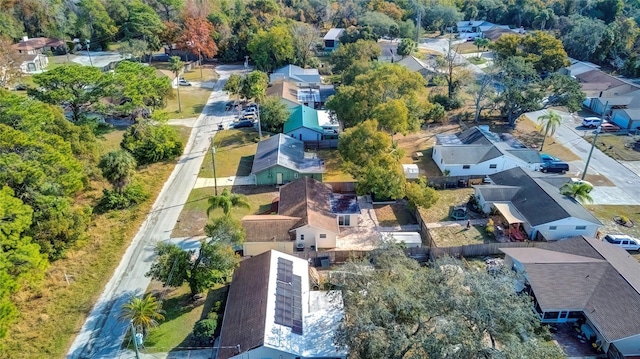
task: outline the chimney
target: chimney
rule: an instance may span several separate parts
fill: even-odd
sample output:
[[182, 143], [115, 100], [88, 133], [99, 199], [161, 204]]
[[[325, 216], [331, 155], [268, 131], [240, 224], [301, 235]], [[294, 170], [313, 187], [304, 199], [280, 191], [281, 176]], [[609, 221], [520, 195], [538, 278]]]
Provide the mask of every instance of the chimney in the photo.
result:
[[24, 42], [28, 41], [29, 37], [28, 39], [28, 36], [23, 36], [22, 38], [22, 42]]

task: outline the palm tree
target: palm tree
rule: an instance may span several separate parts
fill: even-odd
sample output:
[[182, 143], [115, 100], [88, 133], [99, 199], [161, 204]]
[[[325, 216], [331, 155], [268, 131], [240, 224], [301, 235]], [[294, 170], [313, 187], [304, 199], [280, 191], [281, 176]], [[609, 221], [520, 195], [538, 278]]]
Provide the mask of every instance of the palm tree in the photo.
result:
[[577, 200], [582, 203], [593, 203], [593, 198], [589, 194], [593, 187], [590, 184], [577, 182], [578, 183], [568, 182], [563, 185], [560, 189], [561, 194], [571, 197]]
[[224, 215], [230, 215], [230, 211], [232, 207], [239, 207], [250, 208], [250, 205], [247, 201], [245, 196], [231, 193], [225, 188], [221, 194], [222, 195], [210, 197], [208, 201], [209, 205], [207, 212], [207, 216], [212, 211], [218, 208], [222, 208]]
[[178, 107], [179, 107], [178, 112], [182, 112], [181, 110], [180, 89], [179, 76], [180, 74], [183, 70], [185, 65], [183, 61], [182, 62], [179, 56], [172, 56], [170, 59], [170, 69], [173, 73], [175, 76], [177, 89]]
[[474, 45], [477, 47], [478, 51], [478, 58], [482, 57], [481, 56], [480, 52], [487, 46], [489, 45], [490, 41], [490, 40], [486, 38], [485, 38], [478, 37], [474, 38]]
[[105, 154], [100, 160], [98, 166], [102, 171], [103, 176], [109, 181], [118, 193], [122, 193], [124, 187], [129, 183], [135, 172], [137, 165], [135, 158], [128, 151], [122, 150], [117, 150]]
[[119, 318], [123, 319], [130, 320], [136, 329], [141, 330], [145, 338], [149, 328], [154, 327], [158, 325], [158, 320], [164, 320], [163, 311], [161, 308], [162, 304], [151, 294], [148, 294], [143, 297], [133, 297], [129, 302], [122, 304], [122, 312]]
[[550, 110], [549, 110], [547, 114], [538, 117], [538, 121], [540, 122], [538, 129], [541, 133], [544, 129], [544, 136], [540, 147], [540, 151], [542, 151], [547, 135], [553, 135], [558, 126], [561, 124], [562, 119], [560, 115]]

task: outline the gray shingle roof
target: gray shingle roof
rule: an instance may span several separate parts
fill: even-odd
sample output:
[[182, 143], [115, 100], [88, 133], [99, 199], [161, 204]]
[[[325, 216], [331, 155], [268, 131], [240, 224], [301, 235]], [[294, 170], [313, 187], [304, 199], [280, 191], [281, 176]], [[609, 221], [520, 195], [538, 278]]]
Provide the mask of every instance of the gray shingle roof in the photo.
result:
[[510, 149], [505, 151], [506, 152], [528, 163], [541, 163], [543, 162], [540, 156], [540, 152], [538, 150], [530, 149]]
[[339, 230], [336, 216], [331, 213], [330, 201], [332, 194], [332, 188], [328, 185], [311, 178], [305, 177], [289, 183], [280, 188], [280, 198], [278, 206], [278, 214], [282, 216], [296, 217], [301, 219], [291, 229], [295, 229], [308, 224], [309, 225], [327, 230], [337, 234]]
[[484, 131], [477, 127], [471, 127], [461, 133], [457, 136], [463, 144], [479, 144], [488, 145], [493, 144], [491, 140], [488, 133]]
[[[640, 264], [624, 250], [618, 247], [596, 239], [583, 237], [577, 237], [566, 240], [544, 243], [540, 248], [502, 248], [503, 252], [524, 264], [527, 276], [542, 310], [555, 311], [559, 309], [583, 311], [606, 340], [610, 342], [640, 334], [640, 292]], [[548, 252], [557, 252], [551, 256], [555, 259], [550, 262]]]
[[256, 174], [277, 165], [302, 173], [323, 173], [325, 171], [322, 159], [313, 158], [307, 159], [304, 155], [304, 142], [282, 134], [278, 134], [258, 143], [252, 169], [252, 174]]
[[319, 84], [322, 82], [319, 73], [318, 69], [305, 69], [295, 65], [287, 65], [283, 67], [278, 69], [277, 69], [272, 73], [271, 77], [271, 81], [275, 81], [282, 78], [286, 79], [290, 79], [298, 82], [305, 83], [312, 83]]
[[[529, 174], [519, 167], [515, 167], [489, 176], [495, 185], [520, 187], [520, 191], [517, 192], [510, 201], [532, 226], [536, 226], [570, 217], [578, 218], [596, 224], [601, 224], [597, 219], [576, 200], [567, 196], [562, 195], [556, 187], [540, 178], [531, 177]], [[495, 194], [497, 199], [493, 199], [494, 197], [485, 198], [488, 202], [499, 201], [504, 201], [504, 195], [498, 195], [500, 191], [486, 192], [491, 195]]]
[[443, 146], [438, 148], [445, 163], [450, 164], [477, 164], [502, 156], [502, 154], [494, 145], [461, 145], [457, 146], [453, 145], [454, 146]]

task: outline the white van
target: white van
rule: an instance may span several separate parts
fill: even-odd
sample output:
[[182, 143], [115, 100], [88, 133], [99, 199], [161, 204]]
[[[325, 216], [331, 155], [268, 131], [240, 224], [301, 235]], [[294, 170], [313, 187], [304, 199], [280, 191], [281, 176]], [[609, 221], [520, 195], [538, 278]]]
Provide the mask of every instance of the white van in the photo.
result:
[[640, 243], [638, 240], [627, 235], [615, 234], [610, 234], [605, 236], [605, 240], [610, 243], [618, 246], [624, 248], [622, 249], [636, 251], [640, 250]]
[[582, 120], [582, 126], [589, 128], [595, 128], [599, 127], [602, 123], [602, 121], [600, 118], [596, 117], [587, 117]]

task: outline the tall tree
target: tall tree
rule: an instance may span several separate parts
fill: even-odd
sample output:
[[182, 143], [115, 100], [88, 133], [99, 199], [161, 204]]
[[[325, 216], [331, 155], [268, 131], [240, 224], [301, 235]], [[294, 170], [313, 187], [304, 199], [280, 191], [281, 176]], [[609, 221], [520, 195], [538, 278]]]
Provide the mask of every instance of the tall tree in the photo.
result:
[[458, 52], [458, 47], [453, 44], [454, 39], [450, 37], [444, 50], [444, 55], [436, 57], [436, 67], [438, 67], [444, 75], [447, 86], [447, 95], [449, 99], [453, 99], [457, 91], [470, 77], [468, 72], [463, 68], [465, 64]]
[[562, 37], [563, 45], [570, 57], [583, 61], [588, 61], [595, 52], [603, 37], [606, 30], [606, 26], [603, 21], [581, 16], [576, 14], [568, 18], [569, 22], [569, 30], [564, 33]]
[[400, 43], [397, 49], [397, 54], [403, 57], [409, 56], [413, 54], [416, 50], [417, 49], [417, 45], [412, 39], [408, 38], [403, 38]]
[[131, 180], [135, 172], [137, 165], [135, 158], [128, 152], [124, 150], [117, 150], [105, 154], [100, 160], [98, 166], [102, 171], [103, 176], [109, 181], [118, 193], [122, 193], [123, 190]]
[[339, 47], [331, 53], [329, 61], [332, 65], [333, 73], [341, 73], [356, 63], [363, 62], [370, 62], [378, 58], [381, 54], [381, 50], [375, 41], [371, 41], [359, 40], [354, 43], [350, 43]]
[[496, 66], [492, 66], [485, 69], [485, 75], [479, 76], [475, 83], [468, 87], [469, 93], [473, 96], [475, 108], [474, 115], [474, 123], [478, 122], [480, 118], [482, 110], [487, 108], [495, 104], [494, 98], [495, 99], [497, 92], [495, 86], [495, 82], [498, 68]]
[[349, 346], [351, 358], [388, 359], [419, 358], [536, 358], [541, 357], [558, 359], [564, 357], [562, 350], [551, 342], [545, 342], [542, 335], [545, 331], [534, 311], [531, 298], [525, 293], [517, 293], [513, 283], [520, 278], [510, 271], [491, 274], [484, 270], [467, 268], [463, 262], [452, 259], [441, 259], [428, 266], [421, 266], [395, 246], [373, 252], [369, 258], [349, 263], [341, 270], [341, 279], [334, 282], [342, 290], [346, 314], [336, 337], [336, 343]]
[[116, 100], [117, 106], [120, 111], [131, 115], [135, 118], [148, 116], [152, 110], [164, 107], [166, 104], [166, 99], [172, 95], [171, 80], [165, 76], [158, 76], [155, 68], [139, 63], [127, 61], [123, 61], [116, 66], [113, 76], [115, 86], [112, 95]]
[[170, 69], [175, 76], [177, 96], [179, 109], [178, 108], [178, 112], [182, 113], [181, 105], [180, 92], [180, 88], [179, 79], [180, 75], [184, 70], [185, 65], [178, 56], [172, 56], [170, 59]]
[[45, 72], [33, 76], [33, 81], [38, 87], [34, 89], [29, 89], [29, 94], [42, 101], [52, 104], [68, 106], [72, 114], [72, 120], [75, 122], [81, 121], [83, 112], [92, 110], [95, 105], [108, 93], [112, 78], [104, 73], [99, 69], [95, 67], [82, 66], [77, 64], [68, 63]]
[[538, 118], [539, 125], [537, 129], [541, 132], [545, 132], [540, 146], [540, 151], [542, 151], [546, 139], [548, 135], [553, 135], [555, 132], [558, 126], [560, 126], [562, 122], [561, 116], [557, 113], [551, 110], [550, 109], [547, 113], [539, 117]]
[[158, 50], [161, 46], [160, 36], [164, 29], [164, 25], [156, 12], [150, 6], [145, 4], [140, 0], [130, 0], [125, 6], [125, 10], [123, 22], [120, 29], [125, 40], [136, 39], [141, 39], [147, 42], [148, 49], [152, 51]]
[[240, 222], [227, 215], [225, 215], [214, 219], [205, 226], [205, 232], [207, 236], [211, 238], [212, 241], [237, 246], [243, 243], [246, 235], [245, 231]]
[[167, 124], [166, 118], [163, 118], [158, 115], [154, 115], [151, 119], [141, 119], [134, 125], [129, 127], [125, 132], [120, 146], [131, 153], [134, 157], [139, 165], [145, 165], [162, 161], [172, 160], [181, 155], [185, 145], [179, 140], [176, 129]]
[[239, 96], [241, 93], [243, 85], [244, 79], [242, 75], [236, 73], [229, 75], [229, 78], [225, 84], [223, 88], [223, 90], [229, 92], [230, 95]]
[[521, 57], [516, 56], [502, 62], [501, 71], [498, 76], [498, 81], [502, 84], [504, 88], [497, 99], [502, 115], [507, 118], [510, 126], [515, 127], [515, 123], [519, 116], [526, 112], [539, 109], [543, 94], [537, 85], [540, 80], [532, 64], [527, 62]]
[[560, 189], [561, 194], [571, 197], [577, 200], [582, 203], [593, 203], [593, 199], [589, 194], [593, 188], [590, 184], [582, 182], [568, 182], [563, 185]]
[[247, 48], [251, 55], [251, 59], [255, 62], [258, 69], [269, 72], [285, 64], [294, 58], [294, 50], [293, 39], [290, 31], [286, 25], [277, 25], [266, 31], [260, 30], [253, 36], [247, 45]]
[[17, 52], [13, 51], [11, 47], [12, 42], [7, 38], [0, 36], [0, 68], [2, 69], [0, 72], [0, 88], [5, 88], [7, 87], [21, 77], [23, 73], [20, 68], [21, 62]]
[[245, 77], [242, 85], [241, 94], [244, 98], [251, 99], [255, 99], [257, 102], [261, 102], [265, 97], [269, 79], [267, 74], [261, 71], [252, 71]]
[[251, 208], [245, 196], [231, 193], [226, 187], [220, 195], [211, 197], [208, 201], [209, 205], [207, 209], [207, 215], [209, 216], [212, 211], [216, 209], [221, 208], [225, 216], [229, 216], [232, 208], [240, 207]]
[[315, 44], [319, 42], [318, 30], [308, 24], [303, 23], [295, 23], [291, 25], [290, 30], [292, 37], [294, 49], [294, 53], [293, 60], [295, 64], [304, 68], [308, 66], [312, 65], [314, 58], [315, 60], [313, 49]]
[[108, 44], [113, 40], [113, 36], [117, 33], [118, 29], [113, 20], [109, 15], [103, 3], [97, 0], [82, 0], [77, 3], [78, 9], [78, 14], [75, 25], [76, 29], [83, 38], [99, 43], [102, 48], [106, 49]]
[[263, 129], [264, 130], [275, 133], [282, 133], [284, 124], [287, 120], [290, 114], [285, 105], [278, 97], [266, 97], [260, 106], [260, 122]]
[[137, 39], [131, 39], [127, 41], [122, 41], [118, 51], [123, 57], [131, 59], [137, 61], [142, 62], [145, 54], [148, 52], [148, 44], [146, 41]]
[[[203, 57], [212, 58], [217, 54], [218, 48], [213, 39], [214, 33], [214, 26], [205, 18], [186, 18], [184, 21], [184, 29], [177, 43], [180, 48], [188, 50], [193, 55], [197, 56], [200, 66], [202, 66]], [[201, 78], [202, 76], [202, 67], [201, 69]]]
[[158, 325], [158, 321], [165, 319], [162, 308], [162, 303], [156, 299], [153, 295], [149, 293], [143, 297], [134, 297], [129, 302], [122, 304], [120, 319], [128, 320], [133, 323], [134, 327], [146, 337], [149, 329]]
[[157, 258], [146, 275], [162, 282], [164, 286], [178, 287], [187, 282], [193, 296], [218, 283], [224, 283], [230, 279], [233, 269], [239, 264], [239, 258], [230, 245], [220, 242], [201, 240], [199, 251], [192, 250], [186, 251], [174, 244], [160, 243], [156, 249]]

